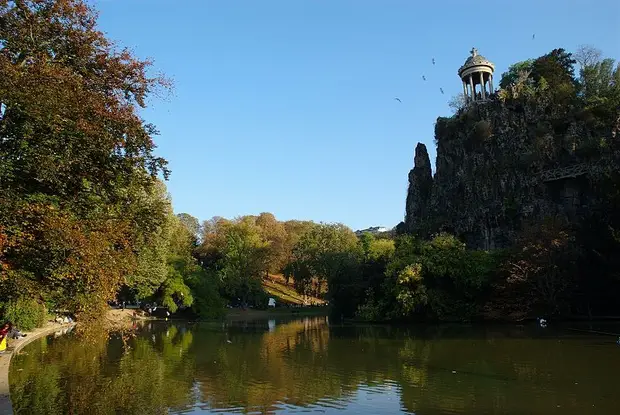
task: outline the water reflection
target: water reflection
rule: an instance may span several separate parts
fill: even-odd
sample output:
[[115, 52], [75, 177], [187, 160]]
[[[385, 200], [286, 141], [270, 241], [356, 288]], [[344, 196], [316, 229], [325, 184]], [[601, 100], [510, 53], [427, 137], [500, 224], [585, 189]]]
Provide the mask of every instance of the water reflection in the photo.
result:
[[414, 328], [329, 326], [326, 318], [307, 318], [290, 322], [276, 321], [183, 325], [151, 323], [138, 328], [136, 336], [127, 340], [115, 335], [107, 341], [73, 335], [51, 336], [35, 341], [14, 358], [10, 374], [12, 397], [16, 413], [39, 414], [96, 414], [231, 413], [282, 414], [302, 412], [373, 414], [380, 413], [453, 414], [484, 413], [615, 413], [616, 378], [620, 370], [619, 349], [612, 339], [560, 332], [457, 327]]

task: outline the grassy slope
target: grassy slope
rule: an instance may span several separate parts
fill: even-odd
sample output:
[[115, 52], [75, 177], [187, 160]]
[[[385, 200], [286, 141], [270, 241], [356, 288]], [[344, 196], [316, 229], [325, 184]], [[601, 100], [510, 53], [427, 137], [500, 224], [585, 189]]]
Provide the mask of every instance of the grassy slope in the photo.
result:
[[[277, 304], [296, 304], [303, 305], [303, 295], [297, 293], [292, 284], [286, 284], [286, 281], [284, 277], [280, 275], [270, 275], [269, 278], [264, 278], [262, 283], [265, 290], [268, 294], [276, 299]], [[307, 297], [308, 304], [323, 304], [325, 300], [313, 297]]]

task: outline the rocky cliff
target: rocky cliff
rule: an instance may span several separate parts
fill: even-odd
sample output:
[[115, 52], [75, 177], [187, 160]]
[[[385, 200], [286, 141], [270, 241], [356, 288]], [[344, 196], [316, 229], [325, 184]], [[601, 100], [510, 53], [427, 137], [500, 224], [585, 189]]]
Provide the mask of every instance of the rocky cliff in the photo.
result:
[[561, 215], [575, 220], [598, 203], [597, 182], [609, 176], [610, 170], [617, 167], [619, 121], [616, 114], [601, 114], [571, 105], [562, 105], [540, 98], [502, 100], [496, 94], [491, 100], [471, 104], [451, 118], [438, 118], [435, 128], [435, 140], [437, 151], [435, 175], [431, 177], [431, 165], [425, 144], [418, 143], [415, 152], [415, 165], [409, 174], [409, 188], [407, 196], [405, 222], [399, 226], [399, 230], [425, 237], [437, 232], [446, 231], [457, 235], [473, 248], [491, 249], [511, 245], [524, 220], [538, 220], [550, 215]]

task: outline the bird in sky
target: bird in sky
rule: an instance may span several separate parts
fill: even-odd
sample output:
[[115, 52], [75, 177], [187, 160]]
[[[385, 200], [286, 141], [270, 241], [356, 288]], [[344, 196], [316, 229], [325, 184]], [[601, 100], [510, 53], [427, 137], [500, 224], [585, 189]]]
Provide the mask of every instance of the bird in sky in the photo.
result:
[[440, 87], [440, 91], [443, 95], [444, 94], [444, 90], [441, 88]]
[[432, 58], [432, 64], [435, 65], [435, 60], [436, 59]]
[[532, 37], [533, 41], [535, 38], [535, 34], [533, 34]]
[[426, 77], [423, 75], [422, 74], [422, 78], [425, 82], [426, 81]]
[[397, 97], [395, 98], [394, 99], [401, 103], [403, 102]]

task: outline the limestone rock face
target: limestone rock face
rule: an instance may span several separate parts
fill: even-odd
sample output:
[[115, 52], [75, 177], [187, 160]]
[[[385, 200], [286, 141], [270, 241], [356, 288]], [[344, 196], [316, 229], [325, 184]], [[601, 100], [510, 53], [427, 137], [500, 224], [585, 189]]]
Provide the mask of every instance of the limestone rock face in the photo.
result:
[[[510, 246], [525, 220], [539, 220], [550, 215], [562, 215], [574, 221], [589, 209], [596, 198], [591, 192], [598, 173], [607, 166], [618, 165], [619, 139], [614, 136], [620, 121], [613, 119], [592, 122], [592, 117], [567, 110], [543, 101], [530, 102], [520, 101], [509, 104], [494, 100], [470, 106], [451, 118], [438, 118], [435, 128], [437, 151], [435, 175], [431, 176], [430, 160], [425, 146], [418, 143], [415, 153], [415, 165], [409, 174], [409, 187], [406, 203], [406, 214], [403, 231], [424, 237], [443, 231], [452, 233], [464, 240], [470, 248], [490, 249]], [[589, 166], [575, 175], [564, 177], [560, 174], [547, 174], [580, 165]]]
[[431, 166], [430, 160], [426, 146], [422, 143], [418, 143], [415, 150], [414, 167], [409, 174], [409, 188], [406, 203], [406, 218], [405, 223], [406, 231], [412, 233], [425, 233], [425, 222], [427, 218], [430, 205], [430, 199], [433, 182]]

